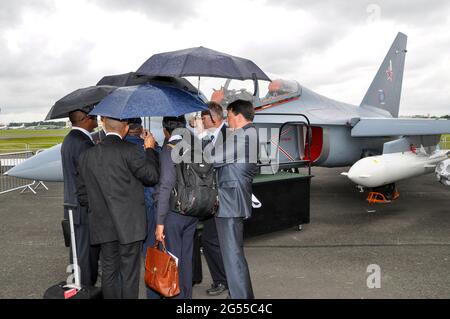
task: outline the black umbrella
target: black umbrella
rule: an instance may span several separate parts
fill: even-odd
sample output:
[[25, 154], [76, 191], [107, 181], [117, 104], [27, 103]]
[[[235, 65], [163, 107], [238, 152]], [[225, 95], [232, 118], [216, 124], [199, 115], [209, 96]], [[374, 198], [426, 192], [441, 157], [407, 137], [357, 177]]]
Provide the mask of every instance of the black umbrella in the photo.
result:
[[113, 75], [104, 76], [96, 85], [98, 86], [101, 85], [109, 85], [121, 87], [126, 86], [133, 86], [147, 83], [149, 79], [149, 77], [144, 75], [138, 75], [134, 72], [130, 72], [128, 73]]
[[92, 86], [84, 88], [79, 89], [65, 96], [56, 102], [51, 109], [47, 115], [46, 120], [68, 117], [70, 112], [77, 110], [84, 109], [94, 105], [101, 101], [105, 97], [115, 90], [117, 86], [103, 85], [101, 86]]
[[120, 87], [129, 86], [134, 86], [144, 84], [153, 84], [160, 85], [182, 89], [197, 94], [197, 89], [187, 80], [183, 78], [178, 78], [166, 76], [155, 76], [139, 75], [135, 72], [130, 72], [128, 73], [105, 76], [96, 84], [99, 85], [112, 85]]
[[149, 58], [137, 71], [138, 74], [154, 76], [170, 76], [174, 77], [193, 76], [201, 76], [227, 78], [243, 80], [251, 79], [255, 80], [257, 79], [270, 81], [270, 79], [255, 63], [250, 60], [223, 53], [202, 47], [193, 48], [156, 54]]

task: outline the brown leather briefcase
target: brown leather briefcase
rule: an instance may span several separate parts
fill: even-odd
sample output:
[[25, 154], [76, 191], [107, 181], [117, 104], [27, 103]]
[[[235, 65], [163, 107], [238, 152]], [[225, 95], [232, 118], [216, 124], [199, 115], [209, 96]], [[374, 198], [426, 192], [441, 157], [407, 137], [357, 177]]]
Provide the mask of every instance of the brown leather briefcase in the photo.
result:
[[159, 242], [157, 241], [153, 247], [148, 247], [145, 264], [145, 282], [147, 286], [165, 297], [173, 297], [180, 294], [178, 269], [176, 264], [176, 260], [168, 253], [164, 241], [162, 243], [162, 250], [159, 249]]

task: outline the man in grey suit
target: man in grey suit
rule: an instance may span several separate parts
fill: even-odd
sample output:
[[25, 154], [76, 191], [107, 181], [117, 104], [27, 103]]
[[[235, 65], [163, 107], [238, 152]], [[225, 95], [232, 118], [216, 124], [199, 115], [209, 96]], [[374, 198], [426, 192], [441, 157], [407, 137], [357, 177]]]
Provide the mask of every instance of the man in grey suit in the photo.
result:
[[252, 193], [252, 181], [257, 172], [257, 133], [252, 121], [254, 117], [254, 109], [252, 103], [244, 100], [237, 100], [228, 105], [228, 123], [232, 132], [226, 138], [225, 156], [221, 158], [215, 158], [218, 177], [219, 209], [215, 219], [226, 275], [230, 297], [234, 299], [252, 299], [254, 296], [247, 262], [245, 258], [243, 247], [243, 220], [251, 217], [252, 207], [251, 197]]
[[[94, 142], [90, 134], [97, 126], [97, 116], [87, 116], [90, 108], [85, 108], [87, 109], [74, 111], [69, 114], [69, 118], [72, 124], [72, 129], [65, 138], [62, 144], [61, 153], [64, 181], [64, 202], [78, 206], [73, 211], [75, 238], [77, 251], [78, 263], [80, 270], [80, 284], [87, 286], [92, 286], [96, 283], [98, 270], [99, 247], [90, 245], [88, 218], [88, 208], [80, 206], [76, 194], [76, 180], [78, 173], [78, 163], [80, 154], [94, 146]], [[64, 211], [64, 218], [68, 221], [68, 212], [66, 208]], [[72, 250], [70, 250], [70, 261], [72, 264]]]
[[138, 299], [142, 243], [148, 234], [144, 196], [144, 185], [153, 187], [159, 180], [158, 155], [154, 149], [155, 141], [152, 135], [148, 133], [144, 140], [145, 155], [133, 144], [122, 140], [128, 134], [128, 122], [105, 118], [105, 128], [107, 133], [105, 139], [94, 147], [86, 151], [80, 156], [79, 164], [78, 195], [81, 205], [89, 204], [89, 219], [91, 244], [101, 244], [102, 284], [102, 290], [104, 298], [111, 299], [121, 298], [128, 299]]

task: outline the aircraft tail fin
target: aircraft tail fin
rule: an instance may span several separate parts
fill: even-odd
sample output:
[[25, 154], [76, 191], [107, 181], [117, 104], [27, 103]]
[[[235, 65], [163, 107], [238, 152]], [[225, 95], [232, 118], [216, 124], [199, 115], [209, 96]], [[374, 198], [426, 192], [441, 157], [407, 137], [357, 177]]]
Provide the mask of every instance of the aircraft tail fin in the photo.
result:
[[378, 71], [363, 99], [360, 106], [367, 105], [383, 109], [391, 113], [392, 117], [398, 117], [404, 68], [406, 51], [407, 37], [404, 33], [398, 33]]

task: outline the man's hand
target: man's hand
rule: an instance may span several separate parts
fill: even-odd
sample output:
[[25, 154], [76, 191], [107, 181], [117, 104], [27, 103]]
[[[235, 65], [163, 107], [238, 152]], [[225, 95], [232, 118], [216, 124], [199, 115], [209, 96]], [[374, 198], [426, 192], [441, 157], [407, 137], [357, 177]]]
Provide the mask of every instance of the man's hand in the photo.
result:
[[164, 232], [164, 225], [162, 225], [158, 224], [156, 227], [155, 234], [156, 240], [161, 242], [163, 241], [165, 237]]
[[144, 135], [144, 148], [146, 149], [150, 148], [154, 149], [156, 144], [156, 142], [151, 132], [146, 129], [145, 129], [143, 133]]

